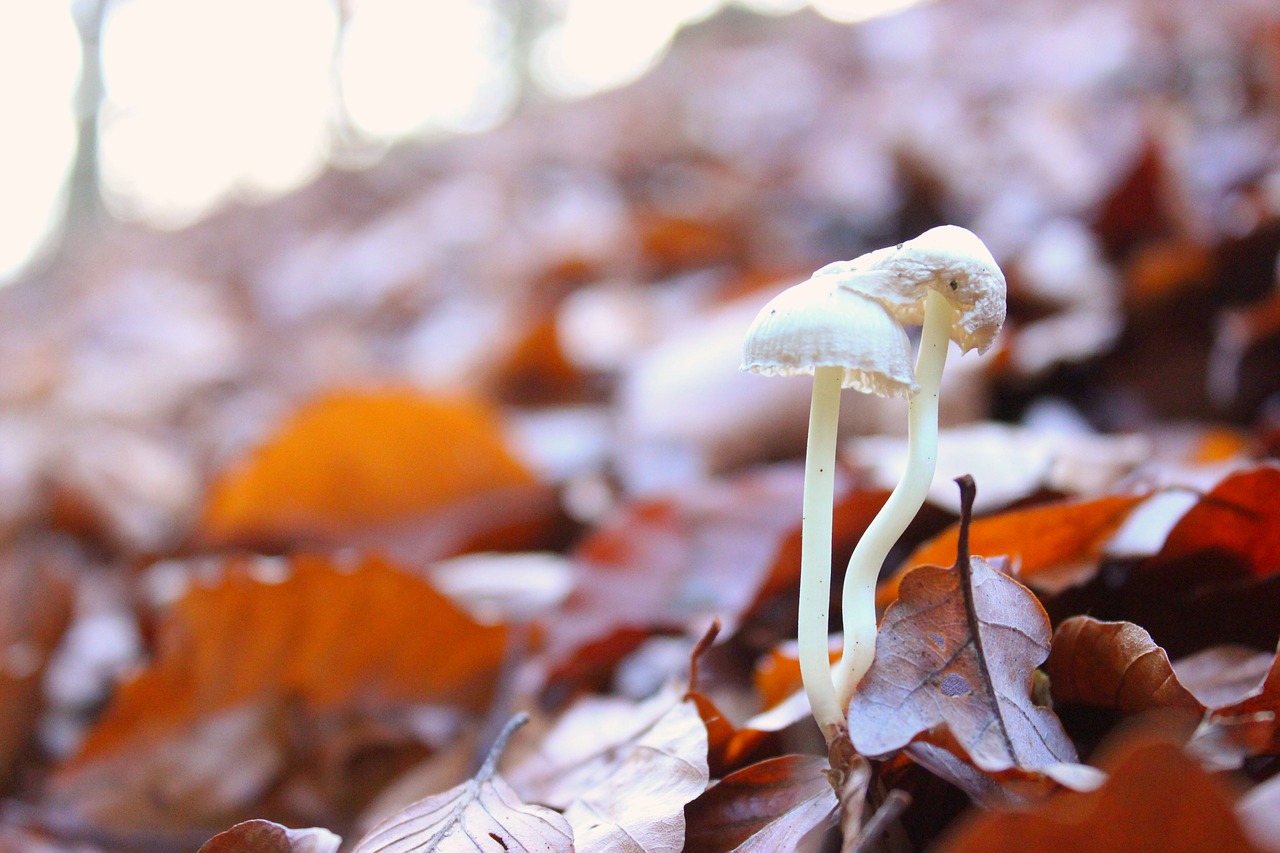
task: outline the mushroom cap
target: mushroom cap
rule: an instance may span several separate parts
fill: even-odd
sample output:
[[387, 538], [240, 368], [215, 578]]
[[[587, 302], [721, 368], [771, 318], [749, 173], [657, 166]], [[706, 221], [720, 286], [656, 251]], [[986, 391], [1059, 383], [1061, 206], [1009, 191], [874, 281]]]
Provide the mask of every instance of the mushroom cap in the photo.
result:
[[813, 277], [780, 293], [762, 308], [746, 333], [742, 370], [767, 375], [812, 375], [816, 367], [843, 367], [842, 387], [883, 396], [907, 397], [916, 387], [911, 360], [911, 347], [904, 329], [881, 304], [829, 277]]
[[957, 311], [950, 337], [965, 351], [976, 349], [983, 353], [991, 345], [1004, 322], [1006, 310], [1006, 282], [1002, 272], [984, 243], [972, 232], [962, 227], [947, 225], [933, 228], [919, 236], [896, 246], [873, 251], [853, 260], [831, 264], [817, 271], [813, 278], [830, 277], [844, 287], [871, 297], [886, 307], [900, 323], [922, 325], [927, 291], [933, 289], [944, 295]]

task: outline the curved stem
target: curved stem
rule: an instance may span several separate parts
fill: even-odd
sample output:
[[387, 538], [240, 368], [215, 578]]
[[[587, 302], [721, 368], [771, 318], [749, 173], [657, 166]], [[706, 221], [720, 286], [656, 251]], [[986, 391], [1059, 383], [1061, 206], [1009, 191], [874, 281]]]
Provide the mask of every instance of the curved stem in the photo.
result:
[[846, 708], [859, 682], [870, 667], [874, 655], [876, 634], [875, 589], [880, 570], [888, 553], [922, 506], [933, 478], [937, 459], [938, 411], [941, 378], [947, 354], [954, 310], [941, 293], [932, 290], [928, 292], [915, 377], [919, 389], [909, 397], [908, 456], [903, 476], [884, 505], [857, 544], [846, 571], [842, 600], [844, 632], [844, 650], [835, 675], [840, 709]]
[[844, 713], [837, 701], [831, 672], [828, 643], [835, 453], [843, 369], [838, 367], [815, 367], [805, 468], [803, 505], [800, 592], [797, 643], [802, 679], [813, 714], [828, 742], [844, 724]]

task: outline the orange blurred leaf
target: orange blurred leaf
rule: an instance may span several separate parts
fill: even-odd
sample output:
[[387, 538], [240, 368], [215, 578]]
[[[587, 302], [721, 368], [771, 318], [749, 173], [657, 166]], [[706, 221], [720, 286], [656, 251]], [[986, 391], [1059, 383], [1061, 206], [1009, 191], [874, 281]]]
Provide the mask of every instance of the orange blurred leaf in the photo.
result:
[[1280, 466], [1265, 464], [1227, 476], [1187, 512], [1170, 532], [1162, 549], [1152, 561], [1151, 570], [1158, 571], [1161, 565], [1195, 558], [1208, 552], [1225, 554], [1243, 563], [1246, 571], [1259, 579], [1280, 572]]
[[199, 525], [199, 538], [214, 543], [273, 543], [332, 537], [373, 525], [385, 525], [434, 511], [479, 494], [532, 484], [532, 475], [508, 452], [495, 413], [475, 401], [429, 397], [411, 389], [340, 391], [324, 395], [299, 409], [251, 455], [224, 472], [213, 485]]
[[194, 586], [175, 604], [160, 626], [155, 659], [135, 680], [124, 684], [80, 751], [80, 761], [118, 749], [134, 737], [165, 724], [176, 725], [203, 714], [265, 697], [286, 698], [320, 708], [361, 700], [447, 702], [476, 707], [482, 705], [503, 654], [505, 629], [480, 625], [423, 580], [372, 557], [347, 570], [320, 556], [302, 555], [287, 561], [263, 558], [226, 561], [215, 584]]
[[[1095, 567], [1102, 548], [1138, 504], [1147, 498], [1143, 495], [1115, 495], [1087, 501], [1071, 501], [1009, 511], [973, 521], [970, 530], [971, 550], [991, 557], [1006, 556], [1012, 560], [1019, 578], [1032, 587], [1055, 591], [1086, 579], [1085, 574]], [[877, 605], [884, 608], [898, 596], [898, 588], [907, 569], [922, 565], [942, 565], [951, 560], [956, 552], [959, 528], [958, 524], [914, 550], [902, 564], [904, 568], [882, 584], [877, 593]]]

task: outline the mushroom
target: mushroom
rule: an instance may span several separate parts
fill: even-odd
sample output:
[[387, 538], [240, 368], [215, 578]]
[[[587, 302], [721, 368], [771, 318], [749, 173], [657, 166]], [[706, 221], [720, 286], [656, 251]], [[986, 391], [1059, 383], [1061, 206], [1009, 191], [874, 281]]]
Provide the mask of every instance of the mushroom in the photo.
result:
[[803, 283], [788, 288], [763, 307], [747, 331], [742, 369], [766, 375], [813, 375], [813, 388], [804, 482], [798, 640], [800, 671], [813, 714], [829, 743], [844, 726], [844, 705], [838, 703], [829, 662], [828, 633], [835, 453], [841, 388], [847, 387], [884, 396], [907, 396], [915, 387], [912, 377], [910, 344], [903, 328], [877, 299], [848, 286], [860, 278], [855, 269], [844, 267], [834, 271], [828, 266]]
[[874, 594], [877, 577], [887, 553], [924, 503], [937, 463], [938, 407], [941, 379], [950, 339], [964, 352], [974, 349], [985, 353], [1005, 320], [1005, 277], [982, 241], [972, 232], [956, 226], [940, 226], [892, 249], [879, 250], [850, 263], [857, 270], [841, 280], [844, 285], [882, 304], [899, 322], [923, 325], [914, 377], [917, 387], [909, 394], [908, 457], [902, 478], [857, 545], [846, 572], [843, 595], [844, 649], [836, 674], [838, 707], [845, 708], [874, 657], [876, 628]]

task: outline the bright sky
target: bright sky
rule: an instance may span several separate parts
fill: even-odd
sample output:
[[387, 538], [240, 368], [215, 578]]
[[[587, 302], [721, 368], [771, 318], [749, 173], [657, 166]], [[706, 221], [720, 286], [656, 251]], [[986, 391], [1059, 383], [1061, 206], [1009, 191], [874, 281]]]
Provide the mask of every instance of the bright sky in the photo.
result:
[[[502, 120], [512, 105], [514, 89], [505, 61], [510, 36], [493, 0], [349, 0], [352, 16], [341, 39], [334, 4], [317, 0], [112, 0], [100, 45], [106, 98], [100, 121], [100, 165], [108, 208], [117, 216], [173, 228], [190, 223], [229, 199], [258, 200], [285, 193], [311, 179], [329, 159], [337, 117], [344, 114], [358, 134], [378, 145], [416, 136], [485, 130]], [[0, 112], [6, 131], [0, 138], [0, 283], [11, 279], [43, 244], [62, 213], [64, 184], [75, 151], [74, 97], [81, 59], [70, 0], [22, 0], [20, 13], [9, 9], [0, 32]], [[560, 97], [578, 97], [635, 80], [659, 59], [679, 27], [712, 14], [731, 0], [548, 0], [561, 18], [534, 47], [534, 72], [541, 86]], [[816, 10], [836, 20], [853, 21], [895, 10], [919, 0], [811, 0]], [[797, 9], [805, 0], [732, 0], [757, 11], [778, 15]]]

